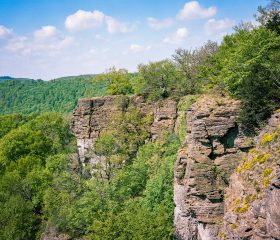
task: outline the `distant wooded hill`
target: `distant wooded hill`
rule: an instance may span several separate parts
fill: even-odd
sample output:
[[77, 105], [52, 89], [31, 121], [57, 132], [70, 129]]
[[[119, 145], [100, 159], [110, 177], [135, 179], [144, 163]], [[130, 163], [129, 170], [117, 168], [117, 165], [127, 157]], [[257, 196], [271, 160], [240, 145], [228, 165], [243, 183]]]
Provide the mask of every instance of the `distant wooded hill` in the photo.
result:
[[14, 78], [6, 76], [0, 78], [0, 114], [17, 113], [21, 113], [28, 114], [36, 112], [43, 112], [54, 111], [64, 113], [71, 112], [74, 108], [78, 99], [80, 98], [87, 97], [100, 96], [105, 95], [107, 87], [107, 81], [101, 81], [94, 83], [92, 81], [94, 76], [90, 75], [84, 75], [82, 76], [58, 78], [50, 81], [36, 80], [24, 78]]

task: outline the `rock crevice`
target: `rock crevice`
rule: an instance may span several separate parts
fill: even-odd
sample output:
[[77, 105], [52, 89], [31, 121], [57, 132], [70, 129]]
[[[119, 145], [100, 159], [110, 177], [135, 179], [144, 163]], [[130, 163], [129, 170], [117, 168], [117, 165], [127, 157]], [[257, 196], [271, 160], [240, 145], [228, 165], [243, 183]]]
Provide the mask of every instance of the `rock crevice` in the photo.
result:
[[174, 187], [175, 215], [174, 222], [176, 229], [176, 239], [218, 239], [224, 212], [224, 190], [228, 184], [228, 179], [241, 160], [244, 155], [242, 148], [246, 147], [250, 149], [252, 142], [242, 132], [236, 121], [239, 109], [239, 102], [230, 99], [213, 97], [203, 97], [186, 112], [187, 126], [187, 136], [184, 144], [179, 152], [175, 168], [174, 181]]

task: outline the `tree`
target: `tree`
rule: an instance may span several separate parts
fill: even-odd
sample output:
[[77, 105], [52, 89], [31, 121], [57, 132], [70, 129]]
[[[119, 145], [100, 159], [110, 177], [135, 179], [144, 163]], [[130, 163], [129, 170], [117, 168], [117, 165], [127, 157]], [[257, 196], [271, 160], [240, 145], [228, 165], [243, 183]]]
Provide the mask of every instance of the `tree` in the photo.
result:
[[269, 4], [265, 7], [259, 6], [258, 9], [258, 14], [255, 15], [256, 18], [258, 22], [267, 27], [267, 28], [280, 34], [280, 1], [278, 0], [270, 0], [270, 4]]
[[25, 200], [18, 195], [13, 195], [4, 202], [0, 202], [1, 211], [0, 218], [0, 238], [8, 240], [19, 240], [26, 239], [35, 240], [36, 232], [36, 220], [38, 221], [33, 211], [33, 207], [31, 202]]
[[243, 31], [241, 30], [246, 31], [250, 31], [256, 28], [256, 26], [251, 22], [250, 21], [246, 22], [241, 21], [240, 23], [233, 27], [233, 28], [235, 31], [236, 32]]
[[136, 93], [143, 95], [146, 99], [151, 100], [157, 100], [165, 98], [172, 96], [181, 95], [182, 86], [180, 86], [180, 79], [179, 73], [175, 65], [172, 61], [168, 60], [163, 60], [156, 62], [152, 62], [146, 65], [142, 64], [138, 65], [139, 75], [137, 81], [138, 81]]
[[110, 179], [114, 174], [115, 170], [125, 165], [126, 162], [136, 156], [135, 155], [139, 148], [150, 135], [148, 131], [148, 126], [152, 123], [152, 119], [150, 116], [146, 116], [137, 109], [135, 108], [129, 108], [119, 114], [117, 114], [113, 117], [114, 120], [110, 127], [113, 130], [109, 131], [102, 131], [95, 145], [95, 153], [104, 157], [105, 157], [105, 166], [101, 166], [101, 170], [106, 174], [107, 179]]
[[[3, 136], [0, 136], [0, 169], [1, 173], [0, 180], [0, 205], [1, 209], [0, 224], [0, 239], [33, 239], [40, 238], [40, 234], [43, 229], [44, 225], [42, 221], [47, 215], [42, 211], [43, 207], [43, 197], [46, 193], [46, 188], [50, 186], [51, 181], [54, 176], [62, 174], [69, 162], [69, 159], [60, 155], [53, 155], [59, 153], [65, 153], [71, 149], [71, 144], [72, 136], [69, 131], [69, 125], [61, 115], [54, 113], [45, 113], [37, 116], [33, 115], [29, 117], [20, 115], [15, 115], [5, 116], [0, 118], [1, 124], [0, 131]], [[60, 189], [52, 185], [54, 192]], [[68, 187], [71, 182], [68, 177], [67, 181]], [[62, 187], [61, 181], [58, 185]]]
[[126, 69], [117, 69], [116, 67], [112, 67], [106, 72], [95, 77], [94, 81], [96, 82], [101, 81], [101, 82], [108, 81], [108, 86], [107, 93], [111, 95], [123, 95], [132, 94], [133, 92], [133, 88], [131, 82], [131, 76]]
[[201, 83], [199, 77], [198, 78], [199, 69], [206, 61], [209, 57], [214, 55], [217, 51], [218, 50], [218, 46], [216, 42], [208, 41], [205, 45], [200, 48], [194, 50], [178, 49], [176, 50], [174, 56], [173, 54], [173, 59], [181, 73], [184, 79], [183, 85], [182, 86], [185, 90], [186, 95], [187, 94], [194, 94], [198, 92], [201, 85]]
[[250, 129], [261, 126], [262, 122], [268, 118], [279, 103], [280, 97], [280, 84], [279, 80], [280, 70], [280, 36], [275, 32], [268, 29], [264, 26], [248, 31], [242, 29], [231, 35], [225, 37], [213, 62], [212, 68], [207, 69], [211, 79], [215, 79], [216, 83], [223, 83], [230, 94], [236, 98], [241, 100], [242, 104], [240, 120]]

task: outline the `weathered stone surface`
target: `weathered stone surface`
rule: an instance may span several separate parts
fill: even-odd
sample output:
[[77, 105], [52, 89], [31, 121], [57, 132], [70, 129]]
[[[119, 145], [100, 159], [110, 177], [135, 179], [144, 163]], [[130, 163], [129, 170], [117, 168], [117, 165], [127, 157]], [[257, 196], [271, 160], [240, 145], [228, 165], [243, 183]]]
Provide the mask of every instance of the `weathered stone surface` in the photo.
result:
[[228, 184], [228, 179], [241, 160], [245, 153], [242, 152], [243, 146], [252, 147], [248, 144], [253, 142], [244, 136], [237, 125], [236, 119], [239, 109], [239, 102], [225, 98], [211, 97], [207, 96], [202, 98], [187, 111], [187, 135], [185, 143], [178, 155], [174, 172], [174, 201], [176, 205], [174, 222], [176, 230], [176, 239], [218, 239], [224, 212], [224, 206], [223, 201], [224, 195], [223, 190]]
[[135, 107], [145, 114], [152, 116], [154, 120], [150, 127], [152, 139], [155, 139], [164, 132], [173, 132], [175, 123], [177, 116], [177, 103], [174, 101], [169, 99], [154, 103], [148, 103], [144, 101], [143, 97], [137, 96], [128, 97], [120, 96], [107, 96], [105, 97], [97, 97], [93, 98], [79, 99], [77, 106], [74, 111], [70, 127], [77, 139], [77, 143], [80, 161], [84, 164], [89, 163], [93, 165], [100, 163], [104, 160], [104, 157], [95, 155], [93, 147], [99, 135], [102, 130], [108, 130], [109, 127], [114, 120], [114, 116], [122, 111], [124, 104], [126, 108]]
[[45, 231], [41, 236], [40, 240], [69, 240], [71, 239], [69, 235], [61, 233], [60, 233], [53, 227], [49, 226], [49, 225], [48, 223]]
[[224, 229], [224, 234], [230, 239], [280, 239], [280, 168], [279, 164], [280, 154], [280, 112], [270, 118], [268, 125], [262, 131], [257, 139], [256, 148], [251, 150], [248, 155], [238, 167], [234, 174], [230, 177], [230, 185], [226, 191], [225, 204]]
[[[269, 122], [267, 126], [257, 139], [257, 151], [259, 155], [263, 153], [271, 155], [268, 162], [264, 164], [256, 163], [262, 168], [255, 168], [237, 173], [238, 165], [249, 169], [249, 165], [239, 165], [245, 159], [253, 160], [255, 153], [247, 152], [255, 145], [254, 140], [245, 136], [238, 125], [236, 120], [239, 109], [239, 102], [226, 98], [205, 96], [185, 112], [187, 121], [187, 136], [179, 152], [174, 171], [174, 193], [175, 211], [174, 222], [176, 230], [175, 239], [183, 240], [188, 239], [211, 240], [224, 238], [235, 239], [280, 239], [280, 152], [279, 139], [272, 144], [261, 146], [261, 142], [267, 133], [274, 136], [275, 129], [280, 129], [280, 113], [276, 114]], [[77, 139], [80, 161], [84, 164], [90, 163], [92, 165], [103, 163], [105, 158], [94, 154], [93, 147], [101, 131], [108, 129], [114, 119], [114, 115], [122, 111], [122, 105], [128, 105], [125, 107], [135, 107], [147, 115], [153, 116], [153, 122], [150, 127], [151, 139], [155, 139], [165, 132], [179, 131], [180, 125], [184, 116], [181, 111], [178, 119], [177, 102], [170, 100], [154, 103], [146, 103], [142, 97], [136, 96], [125, 98], [121, 96], [104, 97], [85, 99], [80, 99], [73, 115], [71, 128]], [[270, 168], [272, 169], [269, 178], [269, 183], [266, 188], [262, 187], [264, 179], [264, 171]], [[57, 236], [53, 233], [53, 239], [59, 239], [67, 236]], [[46, 235], [44, 240], [52, 239]], [[249, 202], [248, 209], [245, 203]], [[228, 186], [226, 194], [223, 193]]]

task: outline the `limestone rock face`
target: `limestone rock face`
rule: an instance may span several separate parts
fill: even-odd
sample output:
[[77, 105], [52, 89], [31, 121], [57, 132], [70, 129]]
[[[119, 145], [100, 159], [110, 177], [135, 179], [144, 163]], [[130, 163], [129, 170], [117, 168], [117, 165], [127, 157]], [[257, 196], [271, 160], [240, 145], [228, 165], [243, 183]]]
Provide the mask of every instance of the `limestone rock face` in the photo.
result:
[[151, 137], [154, 139], [164, 132], [173, 132], [175, 123], [177, 116], [177, 103], [172, 100], [166, 100], [154, 103], [146, 103], [143, 98], [139, 96], [126, 97], [122, 96], [107, 96], [105, 97], [97, 97], [93, 98], [79, 99], [78, 103], [74, 111], [70, 127], [77, 139], [77, 143], [80, 161], [84, 164], [88, 163], [95, 164], [103, 161], [105, 157], [95, 155], [93, 152], [94, 145], [101, 131], [108, 129], [114, 119], [115, 115], [123, 110], [123, 108], [134, 107], [146, 115], [152, 116], [154, 120], [150, 128]]
[[224, 212], [224, 190], [227, 185], [230, 176], [248, 150], [252, 145], [252, 141], [243, 135], [236, 121], [239, 108], [239, 102], [226, 98], [208, 97], [202, 98], [187, 111], [187, 136], [184, 144], [181, 150], [179, 151], [174, 174], [174, 187], [175, 215], [174, 222], [176, 230], [176, 239], [218, 239]]
[[247, 156], [238, 167], [234, 174], [231, 176], [229, 188], [226, 191], [225, 202], [224, 231], [224, 235], [231, 239], [280, 239], [280, 151], [280, 113], [273, 115], [268, 124], [262, 131], [257, 139], [256, 148], [252, 149]]

